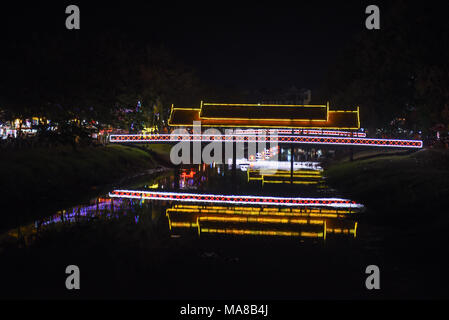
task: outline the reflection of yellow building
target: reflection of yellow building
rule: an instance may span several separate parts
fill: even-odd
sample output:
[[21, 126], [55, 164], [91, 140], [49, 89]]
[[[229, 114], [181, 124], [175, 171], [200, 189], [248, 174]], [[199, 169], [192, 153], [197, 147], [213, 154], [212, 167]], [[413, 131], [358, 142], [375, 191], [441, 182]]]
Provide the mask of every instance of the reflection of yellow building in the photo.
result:
[[152, 134], [157, 133], [158, 129], [156, 126], [151, 126], [153, 127], [145, 127], [142, 131], [142, 133], [147, 134]]
[[176, 205], [166, 210], [170, 230], [181, 228], [190, 228], [198, 231], [199, 236], [204, 233], [239, 235], [280, 236], [325, 239], [328, 234], [337, 235], [344, 235], [356, 237], [357, 222], [347, 218], [350, 214], [349, 210], [341, 209], [296, 208], [273, 208], [251, 207], [240, 207], [185, 205]]
[[312, 184], [318, 184], [322, 182], [322, 171], [316, 170], [302, 170], [294, 171], [292, 176], [291, 171], [283, 170], [256, 170], [251, 169], [247, 170], [248, 182], [257, 180], [262, 182], [262, 185], [266, 183], [282, 183], [305, 184], [305, 185]]

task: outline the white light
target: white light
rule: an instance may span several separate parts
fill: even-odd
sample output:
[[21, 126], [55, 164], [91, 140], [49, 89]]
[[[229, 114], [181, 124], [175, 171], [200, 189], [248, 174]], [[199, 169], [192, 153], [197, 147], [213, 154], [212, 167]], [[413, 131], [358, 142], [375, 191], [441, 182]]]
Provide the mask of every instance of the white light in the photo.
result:
[[[275, 197], [248, 195], [230, 195], [208, 194], [198, 194], [173, 192], [151, 191], [125, 190], [115, 190], [108, 194], [111, 197], [119, 198], [142, 199], [148, 199], [164, 201], [194, 202], [217, 203], [240, 204], [263, 205], [286, 206], [317, 207], [328, 207], [351, 208], [363, 208], [364, 206], [347, 199], [337, 198], [312, 198], [290, 197]], [[120, 195], [114, 193], [134, 193], [138, 195]], [[319, 203], [297, 203], [300, 202], [306, 202], [308, 201], [313, 202], [315, 201]], [[201, 200], [197, 198], [201, 196]]]

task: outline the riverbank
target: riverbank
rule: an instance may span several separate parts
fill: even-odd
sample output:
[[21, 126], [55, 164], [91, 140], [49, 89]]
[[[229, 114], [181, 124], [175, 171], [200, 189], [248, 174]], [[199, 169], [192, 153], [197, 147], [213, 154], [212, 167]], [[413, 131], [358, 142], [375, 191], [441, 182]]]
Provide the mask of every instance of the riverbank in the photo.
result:
[[427, 218], [435, 218], [439, 216], [441, 211], [445, 211], [447, 199], [449, 195], [449, 152], [445, 150], [438, 150], [431, 149], [403, 155], [399, 154], [380, 156], [354, 161], [341, 161], [329, 165], [324, 173], [328, 180], [328, 184], [342, 192], [347, 196], [364, 204], [369, 208], [369, 213], [374, 213], [378, 216], [386, 217], [390, 220], [403, 219], [405, 214], [409, 219], [422, 217], [423, 212]]
[[82, 197], [96, 194], [104, 185], [113, 183], [124, 177], [157, 167], [158, 163], [149, 152], [133, 147], [116, 145], [98, 147], [85, 147], [75, 150], [69, 146], [65, 147], [22, 149], [0, 154], [0, 174], [1, 178], [0, 187], [2, 206], [0, 229], [21, 223], [38, 216], [42, 208], [55, 208], [60, 203], [68, 204], [72, 201], [80, 201]]
[[380, 248], [377, 259], [373, 259], [383, 272], [383, 290], [388, 286], [397, 288], [396, 297], [411, 297], [415, 298], [446, 297], [449, 278], [446, 271], [449, 266], [449, 257], [446, 253], [449, 240], [449, 216], [447, 212], [447, 200], [449, 196], [449, 154], [447, 150], [425, 149], [411, 154], [378, 156], [362, 160], [337, 162], [329, 165], [325, 171], [329, 185], [341, 191], [343, 195], [366, 205], [367, 211], [360, 217], [359, 240], [368, 248], [376, 246]]

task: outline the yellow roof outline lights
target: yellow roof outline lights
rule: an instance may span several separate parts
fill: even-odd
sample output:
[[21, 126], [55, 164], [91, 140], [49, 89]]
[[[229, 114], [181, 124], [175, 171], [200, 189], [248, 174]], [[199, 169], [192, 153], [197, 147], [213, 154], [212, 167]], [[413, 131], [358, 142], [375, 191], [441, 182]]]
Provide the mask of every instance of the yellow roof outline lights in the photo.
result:
[[[282, 126], [278, 125], [239, 125], [229, 124], [225, 125], [219, 124], [221, 125], [213, 124], [203, 124], [202, 122], [201, 126], [204, 127], [213, 127], [234, 128], [279, 128]], [[356, 127], [333, 127], [311, 126], [283, 126], [283, 128], [304, 129], [322, 129], [343, 130], [356, 130], [360, 128]], [[184, 124], [171, 124], [171, 126], [182, 127], [187, 127], [190, 125]]]
[[[231, 120], [233, 121], [240, 120], [273, 121], [328, 121], [328, 110], [326, 105], [300, 105], [278, 104], [236, 104], [214, 103], [202, 103], [200, 112], [198, 116], [202, 119], [219, 120]], [[268, 110], [262, 107], [296, 108], [300, 110], [303, 108], [326, 108], [326, 114], [325, 118], [316, 119], [308, 118], [298, 118], [300, 119], [292, 118], [288, 118], [284, 119], [280, 118], [270, 118], [268, 117], [264, 118], [242, 117], [234, 117], [212, 116], [204, 116], [204, 106], [209, 106], [216, 107], [220, 106], [227, 107], [236, 107], [234, 108], [243, 107], [255, 107], [261, 110]]]
[[187, 126], [184, 124], [174, 124], [172, 123], [173, 115], [174, 111], [178, 110], [185, 111], [185, 110], [190, 111], [199, 111], [201, 110], [200, 107], [175, 107], [173, 103], [171, 106], [171, 108], [170, 115], [168, 119], [168, 125], [171, 126]]
[[167, 122], [170, 127], [171, 125], [171, 120], [173, 115], [174, 105], [175, 104], [171, 104], [171, 108], [169, 117]]
[[[175, 127], [191, 127], [194, 121], [201, 121], [202, 127], [243, 128], [269, 128], [273, 129], [277, 128], [290, 129], [353, 130], [358, 130], [360, 127], [360, 109], [358, 105], [356, 110], [331, 110], [328, 102], [324, 105], [308, 105], [242, 104], [207, 103], [201, 101], [199, 107], [175, 107], [172, 103], [168, 125]], [[247, 106], [254, 107], [266, 106], [275, 107], [288, 107], [299, 108], [306, 107], [325, 108], [325, 116], [314, 110], [309, 119], [306, 114], [302, 114], [302, 118], [306, 117], [306, 119], [297, 119], [289, 112], [289, 118], [275, 117], [270, 116], [270, 112], [273, 113], [275, 108], [268, 110], [265, 118], [253, 118], [249, 116], [239, 117], [226, 116], [217, 110], [209, 111], [213, 113], [203, 117], [204, 106], [228, 106], [243, 107]], [[217, 116], [213, 117], [214, 112]], [[247, 114], [250, 111], [246, 110]], [[315, 119], [319, 117], [322, 119]]]
[[238, 104], [220, 103], [203, 103], [202, 105], [224, 106], [276, 106], [295, 107], [326, 107], [326, 105], [305, 105], [285, 104]]
[[199, 108], [191, 107], [178, 107], [174, 108], [174, 110], [200, 110]]
[[360, 122], [360, 114], [359, 110], [360, 108], [361, 107], [357, 106], [357, 118], [358, 128], [359, 128], [361, 127]]

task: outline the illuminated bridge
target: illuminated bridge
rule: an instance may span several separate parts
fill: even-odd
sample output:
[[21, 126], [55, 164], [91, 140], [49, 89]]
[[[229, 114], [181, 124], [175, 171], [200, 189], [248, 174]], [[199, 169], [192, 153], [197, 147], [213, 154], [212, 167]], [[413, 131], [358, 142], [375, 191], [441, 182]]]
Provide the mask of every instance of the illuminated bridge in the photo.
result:
[[110, 135], [110, 143], [177, 143], [182, 141], [201, 142], [207, 143], [219, 141], [226, 142], [261, 142], [283, 144], [291, 144], [306, 145], [308, 144], [319, 145], [363, 146], [372, 147], [414, 148], [422, 148], [423, 144], [421, 140], [382, 139], [348, 137], [316, 136], [279, 135], [247, 135], [235, 134], [231, 135], [185, 134], [157, 134], [153, 135], [130, 134], [126, 135]]
[[[358, 107], [354, 110], [331, 110], [329, 104], [323, 105], [285, 105], [263, 104], [239, 104], [205, 103], [201, 102], [200, 107], [184, 108], [172, 106], [168, 123], [171, 128], [180, 128], [171, 134], [133, 135], [110, 135], [110, 143], [176, 143], [183, 141], [207, 143], [211, 142], [248, 143], [254, 142], [261, 143], [270, 143], [294, 145], [361, 146], [370, 147], [405, 148], [422, 148], [423, 144], [421, 140], [381, 139], [375, 138], [367, 138], [365, 133], [360, 131], [360, 116]], [[208, 130], [203, 132], [202, 128], [215, 128], [214, 134], [208, 134]], [[187, 129], [194, 129], [191, 135]]]
[[165, 201], [186, 202], [225, 204], [245, 204], [296, 207], [323, 207], [346, 208], [362, 208], [364, 206], [348, 199], [334, 198], [313, 198], [291, 197], [280, 197], [249, 195], [224, 195], [212, 194], [192, 193], [174, 192], [152, 191], [126, 190], [115, 190], [109, 193], [110, 198], [125, 198], [132, 199], [155, 200]]

